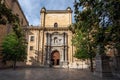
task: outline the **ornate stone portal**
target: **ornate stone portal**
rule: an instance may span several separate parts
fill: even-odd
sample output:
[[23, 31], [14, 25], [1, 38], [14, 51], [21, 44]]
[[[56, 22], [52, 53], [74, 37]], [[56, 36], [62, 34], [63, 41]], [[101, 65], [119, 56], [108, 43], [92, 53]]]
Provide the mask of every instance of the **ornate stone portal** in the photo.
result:
[[46, 33], [46, 41], [47, 43], [45, 47], [46, 47], [46, 64], [52, 65], [50, 64], [54, 65], [58, 65], [63, 66], [63, 64], [68, 62], [68, 51], [67, 53], [68, 49], [68, 45], [67, 41], [68, 43], [68, 38], [66, 37], [68, 37], [67, 33], [64, 33], [66, 32], [59, 34], [61, 33], [56, 32], [52, 33]]

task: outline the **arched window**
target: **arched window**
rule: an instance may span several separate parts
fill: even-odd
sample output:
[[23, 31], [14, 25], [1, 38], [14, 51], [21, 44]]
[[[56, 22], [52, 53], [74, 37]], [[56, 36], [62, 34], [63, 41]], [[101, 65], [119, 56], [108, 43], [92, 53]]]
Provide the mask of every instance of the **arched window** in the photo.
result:
[[58, 27], [58, 23], [54, 23], [54, 26], [55, 28]]

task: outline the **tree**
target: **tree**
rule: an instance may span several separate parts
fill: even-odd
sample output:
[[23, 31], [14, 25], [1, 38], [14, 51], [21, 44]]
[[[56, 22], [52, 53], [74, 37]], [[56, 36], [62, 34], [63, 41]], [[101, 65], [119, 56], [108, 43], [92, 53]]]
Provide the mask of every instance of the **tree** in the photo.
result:
[[[0, 4], [0, 24], [4, 24], [4, 25], [8, 23], [11, 24], [15, 22], [18, 22], [19, 24], [19, 19], [17, 15], [13, 14], [11, 10], [6, 7], [4, 3], [1, 3]], [[1, 0], [0, 1], [1, 2]]]
[[109, 2], [108, 0], [107, 10], [109, 14], [108, 13], [109, 17], [109, 21], [111, 24], [108, 28], [108, 32], [107, 30], [108, 33], [108, 37], [107, 35], [108, 39], [107, 37], [108, 43], [108, 44], [112, 44], [112, 46], [118, 50], [118, 54], [116, 55], [120, 55], [120, 10], [119, 12], [120, 8], [120, 0], [110, 0]]
[[[79, 58], [84, 59], [82, 58], [86, 59], [89, 58], [91, 63], [91, 71], [93, 71], [93, 63], [92, 58], [96, 55], [94, 54], [95, 52], [95, 47], [94, 49], [95, 44], [94, 40], [95, 41], [93, 37], [95, 32], [96, 26], [98, 23], [93, 22], [96, 20], [92, 20], [95, 18], [92, 16], [97, 16], [94, 14], [92, 14], [92, 10], [88, 3], [86, 1], [84, 4], [81, 2], [76, 2], [75, 0], [75, 6], [74, 4], [75, 10], [75, 21], [76, 21], [74, 25], [76, 25], [73, 27], [75, 27], [73, 31], [75, 32], [74, 35], [74, 37], [72, 41], [74, 45], [77, 49], [76, 50], [75, 57], [79, 59]], [[83, 10], [79, 10], [79, 8], [82, 6], [84, 6], [84, 9]]]
[[19, 61], [23, 61], [25, 60], [27, 56], [26, 49], [26, 43], [24, 37], [23, 29], [20, 27], [20, 23], [19, 18], [18, 16], [13, 14], [11, 10], [6, 7], [4, 3], [2, 5], [0, 2], [0, 24], [4, 24], [3, 25], [7, 24], [11, 24], [13, 31], [6, 36], [2, 44], [3, 50], [3, 55], [2, 53], [3, 57], [3, 60], [6, 61], [13, 61], [13, 66], [14, 70], [16, 66], [16, 62]]
[[74, 55], [74, 57], [78, 58], [79, 59], [88, 59], [89, 57], [87, 50], [87, 45], [83, 45], [86, 44], [87, 44], [87, 42], [84, 37], [85, 35], [84, 36], [80, 30], [79, 30], [77, 31], [76, 31], [75, 35], [73, 37], [72, 42], [75, 47], [76, 47], [76, 51]]
[[25, 43], [24, 43], [22, 38], [18, 39], [18, 38], [15, 33], [11, 33], [7, 35], [4, 40], [2, 45], [3, 49], [3, 60], [6, 61], [13, 61], [13, 67], [15, 70], [16, 64], [16, 62], [19, 61], [24, 61], [26, 58], [26, 54], [27, 56], [26, 51], [26, 47]]
[[[79, 43], [78, 44], [74, 44], [78, 51], [75, 52], [78, 52], [79, 50], [83, 49], [76, 45], [81, 45], [81, 43], [85, 40], [87, 41], [87, 44], [82, 44], [85, 45], [86, 45], [86, 49], [88, 54], [90, 54], [90, 59], [91, 61], [93, 56], [92, 53], [95, 52], [96, 54], [97, 46], [99, 46], [100, 47], [99, 54], [105, 54], [105, 46], [112, 43], [119, 51], [120, 49], [120, 38], [119, 33], [120, 29], [120, 11], [119, 13], [120, 5], [120, 0], [81, 0], [77, 1], [75, 0], [75, 6], [74, 4], [75, 10], [75, 21], [76, 21], [74, 25], [76, 26], [73, 28], [72, 28], [75, 34], [73, 34], [78, 37], [73, 39], [73, 43], [76, 41], [75, 43]], [[82, 33], [83, 34], [86, 35], [82, 37], [85, 38], [81, 40], [78, 40], [78, 39]], [[77, 34], [76, 35], [80, 30], [81, 34]], [[80, 10], [81, 6], [83, 9], [84, 10]], [[92, 60], [91, 62], [91, 68], [92, 66]]]

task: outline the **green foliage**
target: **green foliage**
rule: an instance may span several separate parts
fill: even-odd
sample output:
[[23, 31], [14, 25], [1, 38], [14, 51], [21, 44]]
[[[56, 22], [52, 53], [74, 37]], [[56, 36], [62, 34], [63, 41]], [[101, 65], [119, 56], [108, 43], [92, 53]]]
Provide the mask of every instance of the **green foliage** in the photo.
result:
[[74, 53], [74, 57], [78, 58], [79, 59], [88, 59], [89, 57], [89, 55], [86, 48], [85, 47], [81, 47], [81, 49], [76, 50], [75, 55]]
[[[93, 46], [94, 46], [93, 42], [94, 40], [95, 39], [91, 37], [93, 33], [92, 31], [93, 29], [93, 24], [96, 24], [93, 22], [96, 22], [92, 19], [94, 19], [93, 16], [92, 11], [88, 6], [87, 9], [88, 10], [80, 11], [76, 9], [80, 9], [78, 8], [85, 5], [82, 5], [82, 1], [81, 3], [77, 2], [75, 2], [75, 17], [76, 23], [74, 24], [75, 26], [74, 25], [75, 29], [75, 33], [72, 41], [73, 45], [77, 48], [74, 56], [79, 59], [82, 58], [80, 59], [90, 58], [90, 56], [91, 56], [96, 52], [94, 52], [95, 50]], [[95, 27], [94, 28], [95, 30]]]
[[26, 54], [27, 56], [26, 52], [25, 48], [26, 49], [25, 43], [22, 42], [22, 39], [18, 39], [15, 33], [12, 33], [6, 36], [2, 45], [3, 49], [3, 59], [5, 60], [9, 60], [16, 61], [14, 60], [19, 61], [24, 61], [26, 58]]
[[16, 62], [19, 61], [25, 61], [26, 57], [27, 57], [26, 48], [26, 44], [23, 38], [24, 37], [18, 38], [17, 36], [14, 32], [9, 34], [5, 37], [5, 38], [2, 44], [3, 50], [2, 57], [3, 55], [3, 62], [9, 61], [13, 61], [13, 69], [17, 68], [16, 67]]
[[16, 13], [16, 15], [11, 13], [13, 12], [4, 5], [6, 4], [1, 4], [0, 2], [0, 24], [4, 24], [9, 23], [13, 24], [15, 22], [19, 22], [19, 18], [18, 17]]
[[3, 61], [13, 61], [14, 63], [13, 62], [13, 67], [15, 70], [16, 62], [19, 61], [24, 61], [25, 60], [27, 56], [26, 47], [27, 47], [26, 44], [24, 37], [24, 33], [23, 35], [22, 30], [18, 24], [16, 24], [18, 23], [14, 24], [13, 28], [13, 32], [8, 34], [5, 38], [2, 45], [3, 49], [3, 55], [2, 53], [3, 57]]
[[[120, 10], [119, 12], [120, 6], [120, 0], [78, 0], [80, 1], [75, 1], [74, 8], [75, 6], [75, 22], [76, 20], [75, 26], [76, 24], [75, 29], [75, 33], [80, 30], [82, 33], [79, 35], [83, 34], [85, 34], [87, 35], [82, 38], [85, 38], [87, 40], [88, 48], [88, 52], [90, 52], [90, 50], [96, 50], [97, 45], [102, 45], [102, 47], [104, 51], [104, 46], [109, 45], [107, 44], [112, 44], [112, 46], [113, 46], [119, 50], [120, 48], [120, 47], [118, 47], [120, 43], [120, 35], [119, 37], [120, 33], [119, 34], [120, 30]], [[71, 41], [73, 41], [73, 43], [76, 47], [80, 48], [77, 45], [80, 45], [81, 45], [82, 41], [78, 40], [78, 38], [75, 38]], [[79, 8], [81, 7], [85, 8], [84, 9], [80, 11]], [[76, 45], [76, 44], [74, 44], [75, 43], [79, 43]], [[77, 36], [80, 37], [78, 34]], [[74, 35], [76, 36], [76, 34]]]
[[23, 33], [19, 33], [22, 35], [20, 36], [16, 35], [16, 34], [17, 33], [13, 32], [9, 34], [5, 37], [5, 38], [3, 42], [3, 47], [2, 45], [3, 49], [4, 54], [3, 52], [4, 59], [8, 60], [12, 60], [15, 61], [13, 60], [20, 61], [24, 61], [22, 60], [26, 59], [26, 44], [24, 40], [24, 38], [22, 34]]
[[79, 59], [88, 59], [89, 58], [89, 54], [87, 49], [88, 47], [87, 46], [87, 42], [85, 38], [85, 35], [83, 34], [82, 33], [79, 29], [77, 32], [76, 30], [75, 37], [74, 35], [72, 40], [73, 44], [76, 48], [76, 53], [75, 51], [74, 57], [75, 57]]
[[4, 24], [3, 25], [7, 23], [11, 25], [13, 30], [13, 31], [6, 36], [2, 44], [3, 50], [3, 59], [4, 61], [8, 61], [10, 60], [14, 62], [13, 65], [14, 69], [15, 68], [17, 60], [18, 61], [23, 61], [25, 60], [27, 56], [26, 49], [26, 43], [24, 37], [25, 37], [21, 27], [19, 23], [20, 23], [19, 18], [18, 16], [13, 14], [11, 10], [6, 7], [5, 4], [0, 4], [0, 24]]
[[[111, 45], [115, 47], [118, 51], [119, 53], [120, 51], [120, 10], [120, 0], [77, 0], [77, 1], [75, 0], [75, 5], [74, 3], [75, 11], [75, 24], [74, 28], [71, 28], [71, 30], [74, 30], [74, 36], [72, 41], [74, 46], [78, 49], [76, 49], [75, 57], [79, 58], [77, 59], [83, 58], [87, 58], [84, 56], [88, 56], [86, 54], [88, 53], [90, 58], [91, 64], [91, 69], [92, 67], [92, 58], [94, 57], [94, 53], [99, 52], [99, 54], [104, 54], [105, 52], [105, 46], [107, 45]], [[83, 8], [83, 10], [78, 9], [80, 8]], [[98, 45], [101, 48], [97, 48]], [[96, 51], [97, 50], [99, 51]]]
[[13, 24], [13, 30], [17, 36], [18, 39], [24, 36], [22, 32], [22, 29], [21, 29], [19, 24], [16, 22]]

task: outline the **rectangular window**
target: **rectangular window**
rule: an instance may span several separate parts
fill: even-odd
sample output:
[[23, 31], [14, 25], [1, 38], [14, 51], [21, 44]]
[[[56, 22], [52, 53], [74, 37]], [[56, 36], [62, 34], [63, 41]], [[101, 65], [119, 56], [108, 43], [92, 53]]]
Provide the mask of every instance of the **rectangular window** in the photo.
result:
[[34, 41], [34, 36], [31, 36], [30, 39], [30, 41]]
[[30, 50], [33, 50], [33, 46], [30, 46]]

